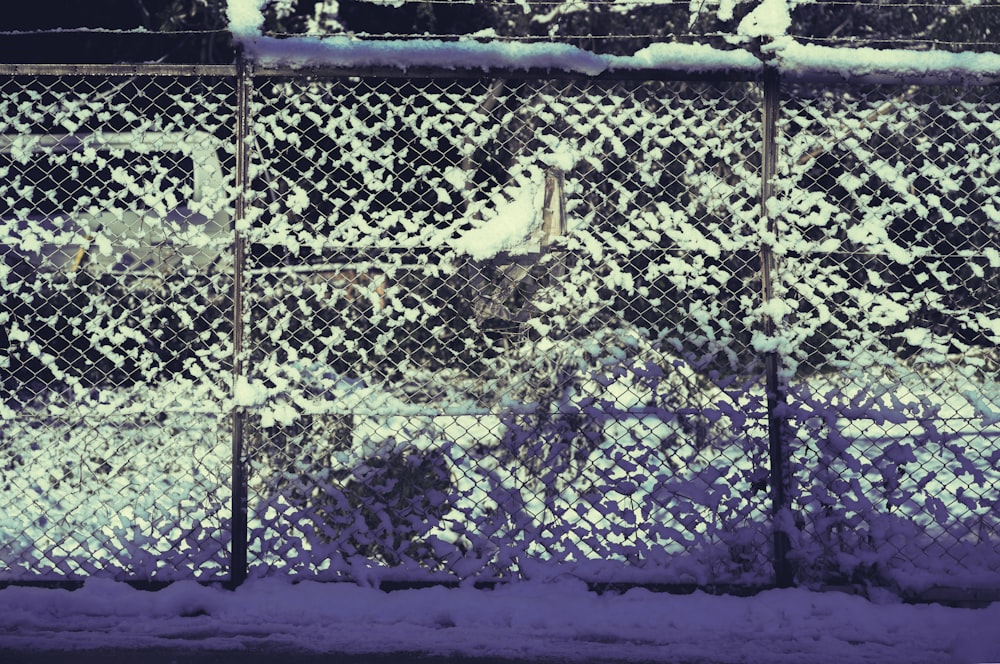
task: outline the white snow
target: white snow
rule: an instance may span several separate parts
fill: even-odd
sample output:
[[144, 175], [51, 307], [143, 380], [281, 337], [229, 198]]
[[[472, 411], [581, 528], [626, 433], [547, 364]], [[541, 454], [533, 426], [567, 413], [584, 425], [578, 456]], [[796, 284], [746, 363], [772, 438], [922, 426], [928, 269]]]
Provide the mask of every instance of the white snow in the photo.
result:
[[[717, 12], [718, 19], [722, 21], [729, 21], [733, 19], [734, 9], [741, 0], [720, 0]], [[699, 3], [695, 0], [691, 2], [692, 15], [694, 15], [696, 7]]]
[[842, 48], [800, 43], [788, 37], [777, 39], [769, 48], [774, 50], [778, 70], [793, 75], [824, 75], [845, 78], [861, 78], [874, 83], [899, 81], [931, 83], [959, 78], [969, 82], [985, 83], [1000, 80], [1000, 53], [921, 51], [905, 49], [879, 49], [864, 47]]
[[259, 35], [264, 21], [262, 10], [268, 0], [229, 0], [227, 10], [229, 21], [228, 28], [236, 37], [250, 37], [254, 35]]
[[679, 70], [688, 71], [709, 71], [715, 69], [729, 69], [747, 71], [753, 71], [760, 68], [760, 62], [749, 52], [738, 50], [722, 50], [703, 44], [657, 43], [638, 50], [631, 56], [606, 56], [610, 62], [610, 69], [617, 70], [644, 69]]
[[530, 235], [541, 223], [544, 189], [534, 183], [529, 183], [512, 191], [510, 200], [501, 199], [489, 219], [480, 223], [452, 242], [452, 248], [458, 252], [466, 254], [477, 260], [483, 260], [494, 257], [501, 252], [525, 253], [533, 248], [528, 245]]
[[[595, 75], [605, 72], [643, 69], [681, 71], [760, 71], [764, 63], [746, 49], [723, 50], [704, 44], [654, 43], [628, 56], [597, 54], [568, 44], [464, 39], [455, 42], [432, 39], [368, 40], [347, 36], [270, 38], [261, 35], [261, 0], [228, 0], [230, 29], [258, 64], [269, 66], [395, 67], [404, 70], [415, 67], [490, 69], [546, 69]], [[733, 41], [764, 38], [763, 53], [779, 71], [798, 76], [819, 75], [845, 78], [856, 77], [873, 82], [913, 81], [944, 82], [958, 79], [983, 83], [1000, 79], [1000, 53], [921, 51], [906, 49], [840, 48], [801, 43], [788, 33], [791, 26], [791, 10], [812, 0], [763, 0], [739, 23]], [[731, 17], [734, 1], [726, 0], [717, 7], [720, 18]]]
[[257, 406], [266, 402], [267, 398], [267, 390], [262, 386], [253, 384], [244, 376], [238, 376], [235, 382], [233, 390], [233, 398], [235, 405], [246, 407]]
[[[653, 70], [698, 72], [723, 70], [750, 72], [762, 70], [763, 63], [749, 51], [739, 49], [725, 50], [702, 44], [655, 43], [627, 56], [593, 53], [568, 44], [553, 43], [485, 42], [466, 40], [451, 42], [429, 39], [387, 40], [374, 41], [339, 35], [322, 38], [294, 37], [280, 39], [255, 36], [244, 41], [248, 54], [264, 67], [394, 67], [405, 71], [417, 67], [466, 68], [488, 70], [513, 70], [544, 69], [594, 75], [612, 71]], [[903, 49], [844, 48], [800, 43], [791, 37], [779, 36], [764, 46], [764, 53], [774, 56], [773, 65], [780, 71], [797, 77], [830, 76], [846, 79], [857, 78], [871, 82], [919, 81], [929, 83], [959, 80], [982, 83], [1000, 80], [1000, 53], [922, 51]], [[781, 16], [750, 14], [740, 28], [756, 36], [765, 36], [782, 31]]]
[[785, 35], [791, 24], [790, 10], [788, 0], [762, 0], [759, 5], [742, 20], [737, 29], [737, 34], [749, 37], [775, 37]]
[[110, 581], [93, 579], [76, 591], [12, 587], [0, 591], [0, 648], [75, 650], [102, 648], [167, 648], [173, 651], [282, 651], [286, 658], [300, 652], [384, 653], [401, 652], [550, 661], [766, 662], [773, 663], [966, 663], [1000, 661], [1000, 604], [982, 609], [947, 608], [939, 605], [903, 605], [881, 596], [877, 602], [835, 592], [819, 594], [803, 590], [770, 590], [748, 598], [704, 594], [672, 595], [634, 589], [621, 594], [588, 592], [584, 584], [568, 579], [501, 586], [493, 590], [442, 587], [388, 592], [346, 584], [289, 583], [276, 580], [252, 580], [234, 592], [183, 581], [157, 592], [141, 591]]

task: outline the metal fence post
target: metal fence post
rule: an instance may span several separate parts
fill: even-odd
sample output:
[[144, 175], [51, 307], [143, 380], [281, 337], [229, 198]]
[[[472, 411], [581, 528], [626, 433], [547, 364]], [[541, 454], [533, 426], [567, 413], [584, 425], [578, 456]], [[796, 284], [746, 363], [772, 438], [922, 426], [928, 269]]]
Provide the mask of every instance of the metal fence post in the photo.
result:
[[[236, 132], [235, 160], [236, 193], [234, 204], [233, 341], [233, 380], [235, 384], [243, 374], [244, 265], [245, 251], [242, 226], [246, 215], [246, 196], [249, 185], [248, 169], [249, 163], [247, 144], [249, 134], [250, 76], [249, 64], [240, 48], [237, 53], [236, 94]], [[234, 405], [232, 416], [232, 494], [231, 517], [231, 559], [230, 582], [237, 586], [246, 579], [248, 562], [248, 504], [244, 441], [245, 411], [240, 405]]]
[[[779, 379], [779, 357], [777, 351], [771, 350], [764, 354], [766, 384], [771, 491], [775, 581], [779, 588], [793, 585], [793, 571], [788, 558], [790, 543], [788, 534], [782, 530], [781, 524], [786, 521], [780, 517], [789, 507], [788, 476], [788, 451], [786, 438], [785, 394]], [[779, 111], [780, 79], [776, 69], [769, 67], [764, 72], [763, 91], [762, 168], [761, 213], [766, 220], [768, 236], [774, 238], [777, 231], [776, 220], [768, 214], [767, 203], [772, 196], [777, 157], [776, 124]], [[761, 272], [763, 301], [767, 303], [773, 299], [775, 263], [772, 246], [767, 242], [761, 244]], [[763, 317], [764, 334], [770, 339], [775, 333], [774, 319], [768, 315]]]

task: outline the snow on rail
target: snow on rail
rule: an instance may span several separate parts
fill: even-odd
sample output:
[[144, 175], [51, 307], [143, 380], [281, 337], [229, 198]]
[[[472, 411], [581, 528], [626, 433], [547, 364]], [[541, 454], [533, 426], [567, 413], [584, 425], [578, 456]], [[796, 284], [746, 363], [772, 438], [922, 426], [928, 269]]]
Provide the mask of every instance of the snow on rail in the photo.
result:
[[451, 41], [429, 38], [373, 40], [344, 35], [278, 38], [262, 36], [262, 0], [228, 0], [229, 29], [251, 58], [264, 67], [386, 67], [404, 70], [421, 67], [456, 69], [509, 70], [544, 69], [591, 75], [613, 72], [648, 70], [695, 72], [760, 72], [767, 65], [796, 78], [850, 79], [868, 82], [989, 83], [1000, 81], [1000, 53], [921, 51], [906, 49], [842, 48], [800, 43], [787, 33], [791, 23], [789, 10], [801, 2], [797, 0], [765, 0], [739, 24], [733, 43], [762, 39], [761, 55], [744, 48], [722, 49], [705, 44], [655, 43], [627, 56], [594, 53], [568, 44], [469, 39]]
[[865, 47], [840, 48], [798, 43], [789, 37], [777, 40], [770, 48], [775, 57], [775, 65], [780, 72], [793, 76], [852, 79], [860, 79], [873, 83], [903, 81], [932, 83], [961, 81], [984, 83], [1000, 81], [1000, 53], [921, 51], [902, 49], [878, 49]]
[[265, 66], [281, 66], [392, 67], [404, 70], [417, 67], [432, 67], [492, 70], [499, 69], [516, 70], [545, 69], [595, 75], [607, 72], [651, 69], [697, 71], [735, 70], [754, 71], [762, 69], [762, 62], [747, 51], [718, 49], [708, 45], [692, 44], [654, 44], [628, 56], [597, 54], [568, 44], [465, 40], [445, 41], [430, 39], [382, 40], [374, 41], [339, 35], [322, 38], [295, 37], [289, 38], [252, 37], [243, 41], [247, 53], [257, 62]]

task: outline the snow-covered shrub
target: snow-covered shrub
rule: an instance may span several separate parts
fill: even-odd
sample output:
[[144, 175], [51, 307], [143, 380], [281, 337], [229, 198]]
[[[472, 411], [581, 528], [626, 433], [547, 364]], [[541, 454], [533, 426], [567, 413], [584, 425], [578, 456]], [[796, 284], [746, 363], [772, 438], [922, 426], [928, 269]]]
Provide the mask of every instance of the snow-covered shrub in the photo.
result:
[[[408, 441], [383, 440], [378, 450], [363, 450], [372, 437], [362, 441], [358, 431], [367, 428], [352, 415], [316, 415], [301, 416], [294, 424], [263, 427], [255, 437], [264, 442], [253, 448], [250, 481], [255, 507], [250, 532], [260, 550], [253, 564], [294, 574], [339, 577], [352, 563], [365, 562], [385, 567], [434, 565], [434, 552], [425, 537], [446, 511], [450, 473], [439, 452], [420, 451]], [[406, 428], [391, 435], [420, 434], [414, 429]]]

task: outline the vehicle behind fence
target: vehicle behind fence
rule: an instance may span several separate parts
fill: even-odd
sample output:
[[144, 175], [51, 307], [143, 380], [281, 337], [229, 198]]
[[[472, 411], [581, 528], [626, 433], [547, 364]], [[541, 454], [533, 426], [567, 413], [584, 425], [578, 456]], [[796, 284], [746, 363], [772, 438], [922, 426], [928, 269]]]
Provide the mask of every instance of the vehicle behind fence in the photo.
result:
[[1000, 151], [996, 87], [818, 85], [768, 80], [657, 80], [544, 76], [368, 75], [215, 67], [108, 68], [87, 73], [18, 67], [0, 80], [0, 232], [3, 236], [0, 440], [0, 581], [73, 580], [97, 575], [130, 580], [241, 579], [248, 575], [384, 583], [498, 581], [571, 575], [590, 582], [759, 586], [777, 582], [862, 584], [919, 594], [937, 585], [1000, 592], [1000, 352]]

